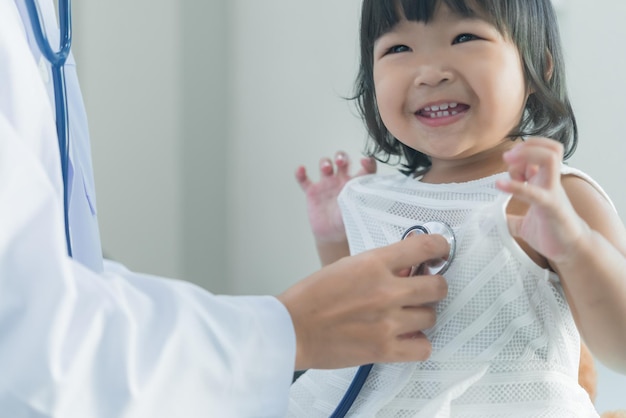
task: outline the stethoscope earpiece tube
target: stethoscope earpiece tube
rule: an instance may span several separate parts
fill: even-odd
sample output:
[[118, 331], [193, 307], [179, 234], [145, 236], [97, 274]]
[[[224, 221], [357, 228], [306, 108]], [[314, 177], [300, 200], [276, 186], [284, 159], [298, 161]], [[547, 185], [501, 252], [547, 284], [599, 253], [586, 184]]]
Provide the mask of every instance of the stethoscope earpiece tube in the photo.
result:
[[[431, 260], [414, 267], [411, 269], [410, 276], [421, 275], [429, 275], [442, 274], [447, 271], [454, 258], [456, 250], [456, 239], [453, 231], [451, 227], [445, 223], [437, 221], [433, 221], [420, 225], [415, 225], [407, 229], [402, 236], [403, 240], [413, 235], [432, 234], [441, 234], [448, 242], [450, 248], [448, 257], [444, 259]], [[361, 390], [374, 364], [367, 364], [359, 367], [348, 389], [330, 418], [344, 418], [349, 411]]]
[[72, 39], [71, 10], [70, 0], [58, 0], [59, 12], [60, 40], [58, 52], [54, 52], [47, 37], [39, 8], [35, 0], [24, 0], [32, 25], [33, 33], [41, 53], [51, 63], [54, 88], [56, 125], [61, 164], [61, 170], [64, 188], [64, 215], [66, 242], [68, 255], [72, 257], [71, 241], [69, 227], [69, 181], [68, 177], [69, 157], [69, 119], [64, 66], [70, 52]]

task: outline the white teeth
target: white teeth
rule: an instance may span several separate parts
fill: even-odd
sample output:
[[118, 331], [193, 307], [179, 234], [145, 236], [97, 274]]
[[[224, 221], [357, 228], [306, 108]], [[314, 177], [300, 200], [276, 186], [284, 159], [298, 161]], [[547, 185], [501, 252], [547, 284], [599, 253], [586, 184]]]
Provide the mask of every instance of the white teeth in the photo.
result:
[[425, 106], [420, 112], [424, 116], [432, 118], [430, 119], [445, 117], [454, 116], [460, 113], [454, 109], [458, 106], [458, 102], [450, 102], [448, 103], [442, 103], [438, 105]]
[[456, 108], [459, 104], [455, 102], [451, 102], [449, 103], [443, 103], [439, 105], [437, 105], [427, 106], [423, 108], [423, 111], [428, 112], [433, 112], [444, 111], [452, 108]]

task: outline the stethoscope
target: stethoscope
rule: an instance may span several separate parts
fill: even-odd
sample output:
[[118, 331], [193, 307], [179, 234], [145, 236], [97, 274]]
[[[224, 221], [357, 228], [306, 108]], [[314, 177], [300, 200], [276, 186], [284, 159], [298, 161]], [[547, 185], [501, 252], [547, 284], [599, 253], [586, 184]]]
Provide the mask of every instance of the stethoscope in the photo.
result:
[[[414, 235], [431, 234], [440, 234], [447, 240], [450, 248], [448, 257], [444, 259], [431, 260], [417, 266], [413, 266], [410, 272], [410, 276], [443, 274], [448, 270], [454, 258], [456, 251], [456, 239], [453, 231], [451, 227], [445, 223], [437, 221], [432, 221], [424, 224], [412, 226], [405, 231], [402, 236], [402, 240]], [[368, 364], [359, 367], [348, 389], [330, 418], [344, 418], [352, 406], [363, 386], [374, 364]]]
[[71, 7], [70, 0], [58, 0], [58, 9], [60, 32], [60, 40], [58, 52], [53, 51], [46, 34], [39, 7], [36, 0], [25, 0], [26, 5], [32, 25], [34, 35], [38, 46], [42, 54], [51, 63], [54, 92], [57, 134], [60, 154], [62, 176], [64, 188], [64, 216], [66, 240], [68, 255], [72, 256], [69, 226], [69, 195], [68, 178], [69, 156], [69, 130], [68, 109], [64, 66], [70, 52], [72, 39], [71, 18]]

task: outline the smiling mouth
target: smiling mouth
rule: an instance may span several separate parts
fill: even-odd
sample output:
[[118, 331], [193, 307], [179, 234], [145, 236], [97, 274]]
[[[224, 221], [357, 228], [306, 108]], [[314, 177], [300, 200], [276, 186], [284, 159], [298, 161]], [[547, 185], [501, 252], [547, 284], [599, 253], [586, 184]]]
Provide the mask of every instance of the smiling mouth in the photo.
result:
[[443, 103], [436, 105], [427, 106], [417, 111], [416, 115], [427, 118], [433, 119], [454, 116], [460, 113], [468, 110], [470, 106], [465, 104], [454, 102], [448, 103]]

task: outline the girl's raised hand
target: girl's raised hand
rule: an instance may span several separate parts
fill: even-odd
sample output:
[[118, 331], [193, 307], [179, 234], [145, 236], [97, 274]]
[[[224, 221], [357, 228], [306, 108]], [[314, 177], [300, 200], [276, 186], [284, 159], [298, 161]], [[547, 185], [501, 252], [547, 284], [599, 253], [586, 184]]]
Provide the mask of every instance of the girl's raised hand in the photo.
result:
[[511, 179], [499, 181], [497, 187], [501, 190], [512, 194], [516, 198], [530, 206], [524, 216], [508, 215], [509, 230], [513, 236], [520, 238], [553, 263], [558, 263], [566, 258], [572, 247], [588, 228], [584, 220], [578, 216], [561, 182], [561, 165], [563, 157], [563, 145], [553, 140], [542, 138], [529, 138], [504, 154], [503, 158], [508, 165], [508, 169]]
[[344, 152], [340, 151], [335, 154], [334, 162], [329, 158], [322, 158], [319, 163], [320, 177], [319, 182], [314, 182], [308, 177], [305, 167], [301, 166], [296, 170], [295, 175], [297, 181], [306, 196], [308, 216], [313, 233], [318, 244], [342, 242], [346, 240], [343, 222], [337, 200], [339, 194], [345, 184], [354, 177], [375, 173], [377, 168], [374, 158], [361, 158], [361, 169], [353, 176], [349, 175], [350, 163], [348, 155]]

